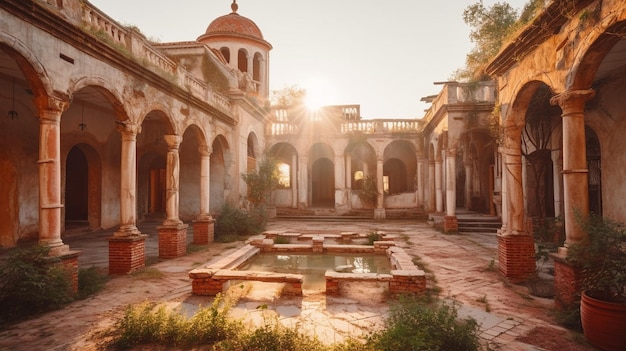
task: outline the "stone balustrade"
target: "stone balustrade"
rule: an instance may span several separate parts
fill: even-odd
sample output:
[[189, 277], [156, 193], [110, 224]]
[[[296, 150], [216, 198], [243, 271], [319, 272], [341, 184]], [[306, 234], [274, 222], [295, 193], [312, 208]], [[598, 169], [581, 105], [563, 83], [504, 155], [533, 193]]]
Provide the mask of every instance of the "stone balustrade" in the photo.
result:
[[96, 38], [110, 42], [119, 49], [133, 56], [147, 68], [160, 75], [166, 74], [166, 79], [173, 79], [175, 83], [189, 91], [195, 96], [211, 104], [222, 112], [231, 113], [231, 105], [227, 98], [215, 92], [204, 82], [196, 77], [151, 45], [149, 41], [139, 32], [131, 28], [120, 25], [105, 14], [85, 2], [82, 7], [82, 24], [94, 32]]

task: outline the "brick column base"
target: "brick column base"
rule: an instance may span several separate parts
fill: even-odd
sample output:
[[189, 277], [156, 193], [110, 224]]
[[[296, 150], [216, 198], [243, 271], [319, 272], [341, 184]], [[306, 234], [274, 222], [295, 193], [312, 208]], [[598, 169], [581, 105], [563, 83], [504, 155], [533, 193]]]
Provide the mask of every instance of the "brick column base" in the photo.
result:
[[72, 290], [74, 294], [78, 293], [78, 257], [83, 253], [80, 251], [65, 251], [65, 252], [51, 256], [55, 265], [67, 271], [69, 277]]
[[175, 225], [166, 225], [157, 227], [159, 239], [159, 258], [173, 258], [181, 256], [186, 253], [186, 240], [188, 224], [177, 224]]
[[209, 218], [211, 219], [202, 219], [194, 220], [192, 225], [193, 231], [193, 244], [200, 245], [206, 245], [214, 241], [214, 229], [215, 219]]
[[140, 233], [139, 235], [123, 236], [114, 236], [109, 238], [109, 274], [127, 274], [143, 268], [145, 265], [145, 240], [148, 236]]
[[555, 307], [562, 310], [565, 309], [576, 308], [580, 301], [580, 290], [579, 283], [581, 275], [580, 268], [574, 266], [566, 260], [566, 254], [559, 250], [559, 253], [551, 255], [554, 261], [555, 303]]
[[498, 249], [499, 271], [508, 280], [513, 283], [520, 283], [526, 281], [535, 274], [536, 268], [534, 240], [532, 236], [525, 234], [504, 235], [500, 234], [498, 237]]
[[458, 232], [458, 221], [456, 216], [444, 216], [444, 221], [443, 228], [444, 232], [449, 233], [454, 233]]

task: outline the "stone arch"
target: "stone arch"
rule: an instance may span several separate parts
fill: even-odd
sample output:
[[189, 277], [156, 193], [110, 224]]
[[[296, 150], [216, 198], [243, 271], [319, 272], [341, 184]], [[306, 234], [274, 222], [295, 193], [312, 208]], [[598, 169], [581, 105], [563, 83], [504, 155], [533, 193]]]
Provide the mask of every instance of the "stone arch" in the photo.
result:
[[16, 61], [16, 62], [29, 84], [35, 99], [53, 95], [53, 90], [51, 82], [46, 70], [41, 62], [37, 58], [35, 54], [30, 50], [19, 40], [13, 36], [5, 32], [0, 31], [0, 49]]
[[179, 150], [180, 171], [179, 172], [179, 218], [184, 221], [194, 220], [199, 213], [200, 215], [201, 177], [202, 153], [207, 150], [205, 135], [198, 125], [192, 124], [185, 128], [180, 145]]
[[68, 90], [68, 94], [71, 100], [82, 90], [86, 88], [92, 88], [99, 92], [111, 105], [116, 117], [118, 121], [123, 121], [128, 119], [127, 113], [122, 101], [124, 101], [122, 94], [118, 91], [117, 86], [107, 79], [100, 77], [88, 77], [86, 76], [72, 81]]
[[259, 156], [260, 150], [259, 152], [258, 138], [255, 132], [251, 131], [248, 135], [246, 148], [247, 152], [247, 172], [255, 171], [257, 167], [257, 159], [260, 155]]
[[310, 179], [311, 185], [310, 189], [311, 193], [311, 205], [315, 207], [334, 207], [335, 201], [335, 184], [334, 153], [332, 149], [328, 144], [320, 143], [316, 143], [310, 147], [309, 158], [311, 173]]
[[226, 138], [221, 134], [216, 136], [212, 144], [212, 152], [210, 162], [210, 190], [211, 198], [210, 200], [211, 212], [216, 212], [224, 205], [232, 186], [229, 174], [229, 169], [232, 162], [232, 157], [229, 144]]
[[[604, 60], [611, 50], [615, 47], [618, 42], [623, 41], [626, 34], [626, 20], [622, 20], [609, 26], [595, 38], [587, 38], [586, 42], [594, 41], [585, 51], [581, 50], [581, 57], [577, 59], [578, 63], [574, 65], [567, 78], [567, 89], [575, 90], [580, 89], [589, 89], [596, 78], [598, 71]], [[596, 35], [597, 32], [591, 31], [590, 36]]]
[[225, 59], [226, 63], [230, 63], [230, 58], [231, 60], [230, 53], [230, 48], [224, 46], [219, 49], [219, 50], [224, 59]]
[[246, 73], [248, 72], [248, 52], [246, 49], [240, 48], [237, 53], [237, 67], [241, 72]]
[[257, 52], [256, 52], [253, 57], [253, 68], [252, 79], [257, 82], [260, 82], [261, 78], [261, 71], [263, 68], [262, 61], [263, 63], [263, 58], [261, 53]]
[[405, 140], [395, 140], [386, 147], [383, 153], [383, 174], [385, 187], [384, 191], [389, 195], [415, 191], [417, 163], [415, 145]]
[[137, 194], [138, 216], [142, 216], [152, 218], [164, 219], [166, 212], [166, 199], [167, 159], [168, 146], [165, 140], [165, 135], [170, 135], [175, 134], [175, 127], [170, 118], [164, 111], [164, 107], [159, 104], [154, 104], [152, 109], [141, 119], [141, 132], [137, 136], [137, 156], [138, 160], [137, 179]]
[[277, 164], [279, 172], [279, 176], [278, 185], [274, 191], [274, 204], [278, 207], [290, 207], [297, 208], [298, 200], [298, 181], [297, 177], [298, 171], [298, 153], [295, 147], [291, 144], [287, 142], [280, 142], [273, 145], [268, 152], [269, 157], [275, 160]]
[[346, 149], [345, 154], [349, 156], [350, 166], [350, 184], [348, 184], [351, 189], [358, 190], [362, 189], [363, 181], [366, 177], [375, 177], [376, 175], [377, 160], [376, 153], [372, 145], [365, 141], [350, 143]]

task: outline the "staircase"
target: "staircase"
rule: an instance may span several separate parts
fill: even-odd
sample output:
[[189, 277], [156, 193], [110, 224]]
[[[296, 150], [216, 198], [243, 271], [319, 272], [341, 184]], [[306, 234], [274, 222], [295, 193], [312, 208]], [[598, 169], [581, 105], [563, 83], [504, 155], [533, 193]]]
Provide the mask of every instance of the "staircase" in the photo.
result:
[[458, 227], [458, 232], [462, 234], [477, 233], [496, 234], [502, 225], [501, 219], [498, 217], [480, 214], [474, 214], [466, 213], [468, 214], [457, 215]]

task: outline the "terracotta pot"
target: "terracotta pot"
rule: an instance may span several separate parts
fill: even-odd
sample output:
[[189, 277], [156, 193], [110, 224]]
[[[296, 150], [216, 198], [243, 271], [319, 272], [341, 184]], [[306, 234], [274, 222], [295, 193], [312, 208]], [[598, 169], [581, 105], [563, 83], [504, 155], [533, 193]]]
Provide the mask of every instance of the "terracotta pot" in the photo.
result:
[[591, 344], [603, 350], [610, 351], [626, 351], [626, 304], [622, 303], [618, 303], [608, 302], [590, 297], [583, 291], [580, 304], [581, 320], [585, 337]]

